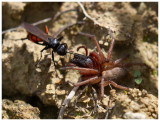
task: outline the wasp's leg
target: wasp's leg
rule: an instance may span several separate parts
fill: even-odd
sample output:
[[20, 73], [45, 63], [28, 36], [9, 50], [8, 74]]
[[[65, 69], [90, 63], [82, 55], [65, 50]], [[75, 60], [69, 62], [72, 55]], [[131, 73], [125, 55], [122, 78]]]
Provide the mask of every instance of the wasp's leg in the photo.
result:
[[52, 60], [54, 64], [54, 67], [56, 65], [54, 59], [54, 50], [52, 50]]
[[51, 48], [47, 46], [40, 51], [41, 53], [40, 59], [38, 61], [35, 66], [37, 67], [38, 63], [39, 64], [42, 57], [42, 55], [43, 51], [48, 49]]
[[48, 34], [48, 28], [46, 24], [45, 29], [46, 34]]

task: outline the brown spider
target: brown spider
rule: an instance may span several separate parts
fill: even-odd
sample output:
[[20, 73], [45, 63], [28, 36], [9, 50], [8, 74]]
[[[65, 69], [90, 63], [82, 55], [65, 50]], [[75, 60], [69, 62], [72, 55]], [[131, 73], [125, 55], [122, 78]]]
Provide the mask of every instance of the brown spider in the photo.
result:
[[88, 55], [88, 51], [86, 47], [84, 46], [80, 46], [80, 47], [76, 49], [79, 50], [80, 48], [84, 48], [86, 52], [86, 55], [83, 55], [75, 53], [74, 56], [74, 57], [66, 67], [60, 68], [63, 70], [70, 69], [74, 70], [78, 70], [81, 75], [82, 79], [82, 82], [78, 82], [78, 83], [73, 85], [78, 86], [79, 86], [87, 84], [99, 84], [99, 85], [101, 89], [101, 93], [100, 97], [103, 97], [104, 95], [104, 87], [109, 85], [110, 84], [117, 88], [127, 90], [130, 88], [122, 86], [115, 83], [114, 80], [116, 80], [125, 76], [129, 73], [128, 72], [125, 68], [126, 67], [130, 67], [135, 65], [140, 66], [146, 66], [146, 64], [142, 63], [132, 63], [120, 64], [120, 62], [126, 59], [129, 55], [126, 56], [115, 61], [111, 61], [110, 58], [111, 58], [111, 54], [114, 44], [114, 39], [112, 33], [111, 34], [112, 40], [109, 49], [107, 58], [105, 58], [102, 52], [95, 35], [93, 35], [85, 33], [80, 32], [80, 34], [91, 38], [93, 39], [96, 45], [98, 52], [99, 53], [91, 52], [89, 56]]

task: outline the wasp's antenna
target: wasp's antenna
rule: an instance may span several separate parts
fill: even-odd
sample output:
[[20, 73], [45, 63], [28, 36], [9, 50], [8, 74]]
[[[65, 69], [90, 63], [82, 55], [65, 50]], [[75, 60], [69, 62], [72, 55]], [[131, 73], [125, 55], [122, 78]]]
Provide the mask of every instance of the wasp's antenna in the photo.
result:
[[69, 52], [66, 52], [70, 54], [69, 58], [71, 58], [71, 54], [74, 54], [73, 51], [67, 51]]
[[73, 51], [69, 51], [66, 53], [73, 54], [74, 54]]

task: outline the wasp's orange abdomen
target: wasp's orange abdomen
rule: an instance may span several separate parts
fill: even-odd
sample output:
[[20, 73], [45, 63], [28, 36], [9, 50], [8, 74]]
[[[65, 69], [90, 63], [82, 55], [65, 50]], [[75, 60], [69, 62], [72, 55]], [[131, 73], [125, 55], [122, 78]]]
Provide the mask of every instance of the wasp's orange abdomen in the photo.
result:
[[35, 43], [43, 41], [41, 39], [34, 35], [30, 33], [28, 35], [28, 39], [33, 42]]

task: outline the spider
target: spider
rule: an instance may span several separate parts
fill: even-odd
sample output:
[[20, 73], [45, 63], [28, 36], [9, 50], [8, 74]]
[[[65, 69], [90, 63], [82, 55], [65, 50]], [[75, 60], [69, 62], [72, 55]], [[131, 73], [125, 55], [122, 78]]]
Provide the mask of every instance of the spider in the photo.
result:
[[124, 86], [119, 85], [113, 81], [123, 77], [124, 77], [129, 73], [126, 68], [127, 67], [136, 66], [134, 65], [141, 66], [148, 66], [144, 63], [132, 63], [120, 64], [122, 61], [129, 57], [129, 55], [127, 55], [121, 58], [114, 61], [111, 61], [111, 55], [115, 41], [113, 36], [111, 32], [111, 35], [112, 39], [108, 52], [107, 59], [102, 52], [95, 35], [90, 34], [81, 32], [79, 34], [89, 37], [93, 39], [98, 51], [98, 53], [94, 52], [91, 52], [88, 57], [88, 51], [86, 47], [85, 46], [81, 46], [77, 48], [77, 52], [80, 48], [84, 48], [86, 53], [86, 55], [78, 54], [79, 53], [74, 53], [74, 57], [70, 62], [67, 66], [61, 68], [61, 70], [68, 70], [66, 69], [78, 70], [81, 75], [82, 79], [82, 81], [75, 84], [73, 83], [75, 86], [81, 86], [87, 84], [98, 84], [100, 87], [101, 95], [100, 93], [100, 97], [101, 99], [104, 95], [104, 87], [109, 85], [110, 84], [117, 88], [125, 90], [129, 90], [129, 88]]

